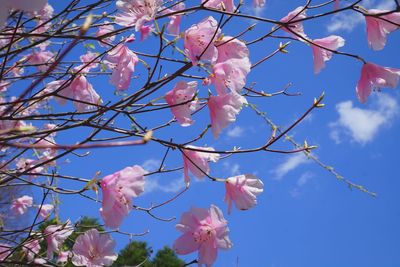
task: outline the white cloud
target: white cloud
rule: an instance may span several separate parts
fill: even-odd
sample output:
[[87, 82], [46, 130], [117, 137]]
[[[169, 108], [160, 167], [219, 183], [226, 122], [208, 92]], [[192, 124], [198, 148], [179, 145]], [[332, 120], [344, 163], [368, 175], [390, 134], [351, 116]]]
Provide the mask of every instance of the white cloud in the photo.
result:
[[241, 174], [240, 167], [240, 165], [236, 163], [233, 164], [229, 161], [224, 161], [223, 163], [223, 167], [225, 172], [228, 173], [228, 176], [236, 176]]
[[145, 189], [144, 193], [149, 193], [157, 191], [159, 191], [167, 193], [176, 193], [180, 190], [184, 188], [185, 184], [183, 178], [179, 178], [172, 180], [166, 184], [162, 184], [160, 183], [158, 178], [156, 177], [151, 177], [147, 176], [146, 179], [145, 185]]
[[156, 159], [149, 159], [145, 161], [142, 165], [143, 169], [144, 169], [149, 172], [155, 171], [156, 170], [160, 167], [161, 161]]
[[235, 127], [229, 130], [228, 129], [227, 136], [231, 138], [235, 138], [242, 137], [244, 132], [244, 129], [243, 128], [239, 126], [235, 126]]
[[[334, 32], [342, 30], [345, 31], [350, 32], [356, 27], [364, 23], [364, 16], [358, 12], [352, 11], [344, 11], [346, 12], [341, 12], [333, 16], [330, 23], [327, 27], [328, 32]], [[395, 8], [395, 4], [394, 0], [384, 0], [380, 1], [372, 0], [365, 0], [360, 4], [364, 7], [370, 9], [370, 8], [386, 10], [392, 10]]]
[[275, 175], [275, 179], [277, 180], [281, 180], [285, 175], [299, 166], [303, 164], [309, 163], [308, 158], [302, 153], [298, 153], [290, 157], [284, 162], [279, 165], [278, 165], [276, 169], [272, 171]]
[[297, 181], [297, 186], [301, 187], [307, 184], [310, 179], [314, 177], [314, 176], [315, 175], [310, 172], [306, 172], [302, 174]]
[[372, 109], [365, 109], [354, 107], [352, 101], [345, 101], [336, 105], [336, 109], [339, 114], [338, 120], [329, 124], [331, 130], [330, 137], [337, 143], [341, 143], [343, 134], [344, 135], [350, 136], [352, 140], [361, 144], [365, 144], [372, 141], [378, 133], [381, 128], [390, 126], [392, 119], [398, 115], [399, 111], [398, 101], [387, 94], [379, 94], [373, 98]]

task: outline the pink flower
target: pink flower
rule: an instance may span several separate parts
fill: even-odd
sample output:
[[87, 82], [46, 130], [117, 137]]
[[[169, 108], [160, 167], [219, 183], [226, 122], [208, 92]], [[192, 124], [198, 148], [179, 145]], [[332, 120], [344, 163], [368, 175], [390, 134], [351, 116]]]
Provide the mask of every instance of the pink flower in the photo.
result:
[[71, 252], [69, 251], [60, 251], [58, 255], [57, 262], [58, 263], [66, 263], [68, 262], [68, 258], [71, 256]]
[[340, 47], [344, 46], [345, 42], [345, 41], [342, 37], [334, 35], [333, 35], [320, 39], [316, 39], [312, 42], [316, 44], [316, 45], [311, 45], [313, 53], [314, 65], [314, 73], [316, 74], [320, 72], [325, 66], [325, 62], [331, 59], [333, 54], [331, 51], [315, 46], [318, 45], [325, 48], [336, 51]]
[[375, 50], [382, 50], [386, 43], [387, 35], [399, 28], [400, 20], [400, 12], [396, 12], [389, 14], [376, 17], [371, 16], [371, 15], [388, 12], [388, 10], [370, 9], [372, 10], [368, 10], [368, 15], [365, 15], [367, 33], [368, 41], [370, 47]]
[[185, 52], [188, 57], [192, 62], [193, 65], [197, 65], [199, 60], [209, 61], [213, 63], [217, 60], [218, 54], [218, 50], [214, 45], [214, 41], [220, 36], [221, 30], [219, 29], [217, 21], [211, 16], [204, 19], [199, 23], [191, 26], [190, 28], [185, 31], [184, 38], [184, 46]]
[[30, 240], [23, 244], [23, 245], [22, 249], [26, 256], [29, 262], [33, 261], [35, 257], [39, 252], [41, 247], [39, 243], [43, 240], [40, 238], [35, 238], [31, 240]]
[[[64, 80], [56, 80], [46, 84], [45, 88], [39, 93], [42, 95], [47, 95], [52, 93], [56, 91], [58, 91], [57, 93], [58, 94], [62, 96], [67, 96], [68, 98], [71, 94], [69, 86], [69, 83]], [[63, 105], [66, 103], [67, 99], [59, 97], [55, 97], [55, 101], [56, 100], [58, 104]], [[61, 88], [62, 88], [59, 92], [58, 90]]]
[[77, 72], [82, 73], [86, 73], [90, 72], [91, 69], [96, 68], [97, 68], [99, 64], [99, 60], [96, 60], [97, 56], [98, 58], [98, 53], [88, 52], [87, 53], [81, 56], [80, 55], [80, 59], [83, 64], [80, 65], [74, 68], [74, 71]]
[[0, 81], [0, 93], [3, 93], [7, 91], [9, 86], [12, 84], [9, 82], [4, 81]]
[[388, 88], [396, 88], [398, 84], [400, 77], [400, 69], [386, 67], [382, 67], [378, 65], [371, 63], [367, 63], [363, 65], [361, 72], [361, 76], [356, 88], [357, 95], [360, 101], [364, 103], [373, 90], [387, 87]]
[[140, 29], [141, 37], [141, 41], [145, 40], [150, 34], [154, 29], [153, 25], [143, 25]]
[[[168, 24], [167, 29], [169, 33], [175, 35], [179, 35], [180, 30], [180, 26], [182, 17], [183, 14], [173, 14], [175, 15], [169, 16], [170, 20]], [[167, 13], [174, 12], [185, 9], [185, 4], [182, 2], [176, 5], [175, 4], [171, 10], [167, 10]]]
[[72, 263], [77, 266], [99, 267], [104, 266], [110, 266], [117, 259], [118, 255], [114, 251], [115, 245], [115, 241], [111, 238], [109, 234], [99, 234], [98, 230], [94, 229], [91, 229], [82, 234], [78, 236], [73, 247], [73, 254]]
[[305, 38], [307, 36], [304, 32], [304, 30], [303, 25], [301, 21], [297, 22], [295, 21], [300, 20], [306, 18], [306, 11], [305, 11], [303, 6], [299, 6], [294, 10], [280, 20], [280, 22], [289, 24], [285, 27], [280, 28], [292, 35], [296, 38], [301, 40], [302, 39], [298, 36], [292, 33], [293, 32]]
[[227, 178], [225, 185], [226, 189], [225, 200], [228, 206], [228, 214], [232, 213], [231, 212], [232, 202], [233, 201], [237, 209], [242, 210], [246, 210], [256, 205], [257, 203], [256, 196], [263, 192], [263, 185], [262, 181], [255, 176], [250, 174], [246, 174]]
[[33, 203], [33, 198], [25, 195], [12, 201], [11, 207], [10, 208], [14, 215], [22, 215], [26, 213], [29, 207], [32, 207]]
[[74, 105], [78, 112], [80, 112], [91, 109], [96, 107], [90, 104], [94, 104], [97, 105], [101, 103], [101, 100], [99, 96], [92, 86], [88, 81], [85, 76], [81, 75], [77, 75], [71, 83], [68, 88], [63, 89], [59, 93], [59, 95], [71, 98], [71, 97], [75, 100]]
[[[194, 98], [197, 88], [197, 82], [193, 81], [191, 82], [187, 82], [181, 81], [176, 84], [173, 90], [169, 91], [165, 96], [166, 101], [170, 107], [172, 112], [177, 120], [180, 124], [180, 125], [184, 127], [189, 126], [193, 124], [193, 121], [190, 113], [194, 112], [197, 106], [197, 100], [189, 101]], [[185, 102], [187, 104], [181, 104]]]
[[[41, 162], [31, 159], [19, 158], [18, 162], [16, 164], [18, 171], [23, 172], [24, 172], [30, 169]], [[39, 174], [43, 171], [43, 167], [37, 167], [29, 171], [29, 173], [34, 174]]]
[[241, 41], [235, 38], [228, 36], [226, 36], [216, 43], [218, 52], [217, 64], [213, 65], [213, 72], [209, 79], [214, 85], [218, 94], [223, 95], [227, 93], [227, 91], [238, 92], [246, 85], [246, 78], [251, 69], [251, 64], [249, 58], [249, 52], [247, 46]]
[[69, 220], [63, 225], [51, 225], [47, 227], [44, 231], [45, 241], [46, 239], [47, 245], [47, 258], [51, 260], [52, 258], [53, 260], [54, 253], [58, 253], [60, 252], [60, 248], [61, 246], [68, 237], [72, 234], [73, 230], [73, 229]]
[[126, 27], [135, 26], [135, 31], [141, 31], [141, 28], [146, 27], [144, 24], [153, 20], [158, 10], [161, 5], [161, 0], [119, 0], [116, 2], [117, 8], [120, 12], [115, 16], [115, 22], [120, 25]]
[[43, 8], [36, 12], [35, 12], [37, 16], [38, 16], [41, 23], [42, 23], [52, 18], [53, 17], [54, 9], [51, 5], [47, 3]]
[[42, 258], [35, 258], [33, 262], [34, 263], [40, 266], [47, 264], [47, 260], [46, 260]]
[[256, 8], [263, 7], [265, 4], [265, 0], [253, 0], [253, 6]]
[[31, 64], [36, 65], [38, 66], [36, 66], [39, 71], [44, 72], [48, 69], [49, 65], [53, 62], [55, 57], [53, 53], [49, 51], [39, 50], [41, 51], [34, 51], [31, 55], [27, 56], [29, 57], [28, 62]]
[[120, 44], [115, 48], [108, 53], [107, 59], [111, 64], [109, 65], [113, 68], [113, 72], [110, 81], [111, 85], [112, 84], [119, 90], [125, 90], [129, 88], [130, 83], [132, 75], [135, 69], [136, 64], [139, 60], [136, 54], [129, 49], [126, 45]]
[[214, 138], [217, 138], [222, 130], [227, 127], [229, 123], [236, 121], [236, 115], [238, 115], [243, 105], [243, 104], [247, 103], [246, 99], [242, 96], [236, 93], [227, 94], [218, 96], [210, 96], [209, 99], [208, 104], [210, 112], [212, 132], [213, 132]]
[[103, 178], [101, 182], [101, 186], [103, 195], [102, 204], [102, 208], [100, 208], [100, 213], [104, 220], [107, 227], [115, 228], [119, 227], [124, 217], [127, 216], [132, 208], [132, 203], [131, 198], [139, 196], [144, 190], [145, 179], [144, 178], [145, 170], [139, 166], [136, 165], [132, 167], [127, 167]]
[[226, 11], [229, 12], [234, 12], [235, 8], [233, 1], [234, 0], [212, 0], [206, 1], [208, 0], [202, 0], [202, 3], [206, 2], [207, 3], [203, 6], [210, 8], [213, 8]]
[[249, 61], [237, 59], [231, 59], [214, 65], [212, 74], [209, 78], [212, 84], [214, 85], [218, 95], [223, 95], [227, 93], [228, 89], [234, 93], [238, 93], [245, 86], [247, 74], [249, 73], [251, 65]]
[[[107, 21], [105, 21], [103, 25], [99, 27], [96, 33], [96, 37], [100, 37], [106, 34], [110, 33], [114, 31], [114, 26]], [[111, 36], [104, 38], [103, 39], [102, 37], [103, 42], [101, 42], [99, 40], [99, 45], [103, 47], [106, 47], [107, 45], [103, 43], [104, 42], [108, 43], [111, 44], [115, 39], [115, 35], [111, 35]]]
[[233, 245], [228, 236], [229, 230], [227, 226], [227, 221], [225, 220], [221, 211], [218, 207], [211, 205], [210, 209], [208, 210], [200, 208], [193, 208], [188, 212], [183, 213], [179, 224], [176, 225], [176, 228], [183, 233], [174, 243], [173, 247], [177, 254], [184, 255], [191, 253], [197, 250], [199, 251], [198, 262], [199, 266], [205, 265], [210, 266], [213, 264], [217, 257], [218, 249], [230, 249]]
[[217, 61], [218, 63], [226, 61], [233, 59], [239, 59], [247, 61], [249, 61], [249, 51], [245, 43], [234, 37], [230, 36], [225, 36], [219, 40], [215, 43], [218, 51], [218, 56]]
[[[184, 165], [184, 172], [185, 182], [188, 187], [190, 182], [189, 170], [196, 178], [202, 178], [211, 172], [210, 171], [208, 161], [216, 162], [219, 158], [219, 154], [215, 153], [202, 152], [188, 149], [182, 149], [182, 153]], [[211, 147], [206, 147], [186, 146], [186, 148], [199, 149], [209, 151], [216, 151]]]
[[5, 259], [11, 254], [12, 250], [10, 245], [4, 243], [0, 243], [0, 260], [3, 261]]
[[54, 209], [54, 206], [51, 204], [44, 204], [40, 206], [37, 207], [41, 210], [39, 210], [39, 214], [43, 219], [47, 218]]

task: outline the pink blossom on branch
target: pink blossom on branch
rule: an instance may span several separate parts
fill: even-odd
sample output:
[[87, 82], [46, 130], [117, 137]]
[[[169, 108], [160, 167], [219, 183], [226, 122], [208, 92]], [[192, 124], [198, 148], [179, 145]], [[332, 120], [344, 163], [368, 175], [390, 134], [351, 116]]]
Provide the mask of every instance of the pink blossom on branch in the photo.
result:
[[368, 97], [374, 89], [387, 88], [396, 88], [399, 82], [400, 76], [400, 69], [385, 67], [380, 66], [372, 63], [367, 63], [363, 65], [361, 72], [361, 76], [356, 87], [356, 92], [359, 99], [362, 103], [366, 102]]
[[12, 251], [12, 249], [10, 245], [4, 243], [0, 243], [0, 261], [2, 261], [10, 255]]
[[227, 127], [230, 123], [236, 121], [236, 115], [238, 115], [243, 105], [247, 103], [247, 100], [242, 96], [236, 93], [227, 94], [218, 96], [210, 96], [209, 99], [208, 104], [210, 112], [211, 121], [211, 125], [214, 138], [217, 138], [222, 130]]
[[117, 259], [118, 255], [114, 252], [115, 244], [114, 240], [110, 236], [109, 234], [101, 234], [95, 229], [91, 229], [82, 234], [78, 236], [73, 247], [73, 254], [72, 263], [76, 266], [84, 266], [93, 267], [110, 266]]
[[10, 208], [13, 214], [16, 215], [22, 215], [26, 213], [29, 207], [32, 207], [33, 203], [33, 198], [29, 196], [25, 195], [12, 201], [11, 207]]
[[63, 264], [68, 262], [68, 260], [72, 253], [69, 251], [60, 251], [58, 255], [57, 262], [58, 263], [63, 263]]
[[[313, 53], [314, 65], [314, 73], [316, 74], [320, 72], [325, 66], [325, 62], [331, 59], [333, 54], [334, 53], [330, 51], [322, 48], [325, 48], [336, 51], [337, 50], [341, 47], [343, 47], [345, 43], [345, 41], [342, 37], [334, 35], [333, 35], [320, 39], [316, 39], [312, 41], [317, 45], [311, 45]], [[320, 46], [315, 46], [318, 45]]]
[[[171, 16], [169, 16], [170, 20], [167, 27], [168, 33], [175, 35], [179, 35], [180, 31], [180, 27], [181, 21], [183, 14], [175, 14]], [[171, 9], [166, 10], [166, 13], [169, 13], [179, 11], [185, 9], [185, 4], [184, 2], [180, 2], [172, 7]]]
[[233, 59], [238, 59], [246, 61], [249, 61], [249, 50], [244, 42], [234, 37], [230, 36], [224, 36], [215, 42], [215, 46], [217, 47], [218, 52], [218, 56], [217, 61], [218, 63], [226, 61]]
[[54, 253], [58, 253], [60, 252], [60, 248], [61, 246], [68, 237], [72, 234], [73, 230], [73, 229], [69, 220], [63, 225], [51, 225], [47, 227], [44, 231], [44, 235], [47, 245], [47, 258], [51, 260], [52, 258], [53, 260]]
[[120, 12], [115, 16], [115, 22], [120, 25], [126, 27], [135, 26], [136, 32], [143, 31], [142, 27], [146, 27], [145, 23], [150, 22], [153, 20], [157, 12], [161, 5], [161, 0], [119, 0], [116, 2], [117, 8]]
[[246, 83], [246, 78], [250, 70], [251, 65], [248, 60], [234, 59], [236, 58], [219, 63], [215, 64], [213, 67], [213, 73], [209, 76], [209, 80], [214, 86], [218, 94], [219, 95], [223, 95], [230, 91], [233, 93], [239, 93]]
[[256, 196], [263, 192], [263, 185], [262, 181], [255, 176], [250, 174], [246, 174], [228, 178], [225, 183], [226, 191], [225, 197], [225, 201], [228, 206], [228, 214], [232, 213], [231, 212], [232, 202], [234, 203], [237, 209], [242, 210], [246, 210], [256, 205], [257, 201]]
[[93, 104], [97, 105], [101, 103], [101, 100], [99, 96], [92, 86], [88, 81], [85, 76], [81, 75], [77, 75], [74, 79], [69, 86], [69, 90], [65, 89], [60, 91], [59, 94], [67, 97], [71, 97], [75, 100], [74, 103], [75, 108], [80, 112], [91, 109], [94, 109], [95, 107]]
[[244, 42], [230, 36], [225, 36], [216, 42], [218, 54], [217, 63], [213, 67], [213, 72], [208, 79], [215, 87], [218, 94], [223, 95], [227, 93], [227, 91], [238, 92], [246, 85], [246, 78], [251, 69], [251, 64], [249, 58], [249, 51]]
[[54, 209], [54, 206], [51, 204], [45, 204], [37, 206], [39, 210], [39, 216], [40, 216], [44, 219], [48, 217]]
[[214, 46], [214, 42], [219, 38], [221, 31], [218, 26], [217, 21], [213, 17], [209, 16], [197, 24], [193, 25], [185, 31], [184, 38], [184, 45], [185, 53], [190, 60], [191, 60], [193, 65], [197, 65], [199, 60], [208, 61], [212, 63], [216, 61], [218, 57], [218, 49]]
[[229, 12], [234, 12], [235, 8], [233, 1], [234, 0], [202, 0], [202, 3], [206, 2], [207, 3], [203, 6], [210, 8], [213, 8], [226, 11]]
[[41, 247], [39, 243], [43, 240], [40, 238], [35, 238], [31, 240], [30, 240], [23, 244], [22, 250], [26, 256], [29, 262], [33, 261], [36, 256], [39, 252]]
[[[165, 99], [170, 107], [173, 114], [180, 125], [184, 127], [192, 125], [194, 121], [192, 120], [191, 113], [194, 112], [197, 106], [197, 100], [189, 101], [194, 98], [197, 88], [197, 81], [187, 82], [181, 81], [176, 84], [174, 88], [165, 95]], [[187, 104], [181, 104], [185, 102]]]
[[144, 177], [145, 171], [142, 167], [136, 165], [132, 167], [127, 167], [103, 178], [101, 182], [102, 196], [102, 208], [100, 208], [100, 213], [107, 227], [115, 228], [119, 227], [122, 222], [123, 218], [127, 216], [132, 208], [132, 198], [137, 197], [144, 192], [144, 187], [145, 181]]
[[28, 57], [28, 62], [31, 64], [36, 65], [37, 69], [42, 72], [45, 72], [53, 61], [54, 61], [54, 57], [55, 57], [53, 53], [49, 51], [39, 50], [41, 51], [35, 51], [31, 54]]
[[[184, 165], [184, 176], [185, 182], [187, 186], [190, 184], [190, 180], [189, 171], [197, 178], [202, 178], [210, 173], [209, 161], [213, 162], [217, 162], [219, 159], [219, 154], [215, 153], [202, 152], [188, 149], [182, 149], [182, 153]], [[206, 147], [186, 146], [186, 148], [190, 148], [211, 151], [216, 151], [211, 147]]]
[[82, 64], [74, 68], [75, 73], [76, 72], [78, 72], [81, 74], [85, 74], [89, 72], [90, 72], [90, 70], [98, 67], [99, 63], [99, 59], [95, 59], [98, 57], [98, 54], [89, 51], [85, 54], [79, 57], [82, 63]]
[[[110, 33], [114, 31], [114, 26], [107, 21], [105, 21], [103, 25], [99, 27], [96, 33], [96, 37], [100, 37], [106, 34]], [[102, 38], [102, 41], [103, 41], [110, 44], [110, 46], [115, 39], [115, 35], [111, 35], [111, 36], [104, 38]], [[108, 46], [102, 42], [99, 41], [99, 45], [103, 47], [104, 47]]]
[[108, 64], [113, 70], [110, 81], [110, 83], [114, 85], [120, 91], [128, 89], [130, 84], [132, 75], [135, 69], [135, 67], [139, 60], [136, 54], [132, 51], [124, 44], [120, 44], [108, 53], [107, 57], [107, 61], [112, 64]]
[[303, 25], [301, 21], [295, 22], [299, 20], [306, 18], [306, 11], [305, 11], [303, 6], [299, 6], [294, 10], [289, 13], [279, 21], [283, 23], [288, 23], [288, 25], [281, 28], [283, 30], [294, 36], [294, 38], [301, 40], [301, 38], [300, 38], [291, 32], [294, 32], [303, 37], [306, 38], [306, 33], [305, 35]]
[[180, 221], [176, 226], [177, 230], [183, 233], [174, 243], [173, 247], [177, 254], [184, 255], [191, 253], [198, 250], [199, 251], [198, 262], [199, 266], [205, 265], [210, 266], [215, 262], [218, 253], [218, 249], [230, 249], [233, 245], [228, 236], [229, 230], [227, 226], [227, 221], [225, 220], [221, 211], [218, 207], [211, 205], [209, 210], [193, 207], [190, 211], [183, 213]]
[[371, 48], [375, 50], [382, 50], [386, 44], [387, 35], [396, 30], [399, 29], [400, 19], [400, 12], [396, 12], [380, 16], [378, 17], [370, 16], [381, 13], [389, 12], [389, 10], [370, 9], [372, 10], [368, 10], [368, 15], [365, 15], [368, 43]]

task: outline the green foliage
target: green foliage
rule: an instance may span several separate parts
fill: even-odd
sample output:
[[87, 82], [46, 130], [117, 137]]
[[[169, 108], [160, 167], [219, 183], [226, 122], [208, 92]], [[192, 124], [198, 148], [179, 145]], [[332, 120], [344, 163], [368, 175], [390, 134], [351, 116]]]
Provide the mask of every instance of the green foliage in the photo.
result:
[[[115, 261], [113, 266], [123, 266], [127, 265], [131, 266], [135, 266], [143, 262], [150, 257], [152, 253], [152, 249], [148, 247], [146, 242], [141, 242], [135, 241], [130, 243], [124, 248], [119, 253], [117, 261], [116, 262]], [[153, 266], [150, 261], [146, 261], [145, 263], [140, 266], [147, 267], [151, 267]]]
[[184, 261], [183, 261], [177, 257], [176, 253], [170, 248], [166, 246], [164, 248], [158, 251], [155, 257], [152, 262], [154, 267], [181, 267], [185, 265]]
[[139, 264], [144, 263], [140, 266], [147, 267], [182, 267], [184, 264], [184, 262], [178, 258], [175, 252], [170, 248], [166, 246], [162, 249], [157, 252], [153, 260], [150, 259], [152, 252], [152, 248], [148, 247], [146, 242], [132, 241], [134, 242], [129, 243], [125, 248], [120, 251], [118, 258], [116, 262], [114, 262], [113, 266], [136, 266]]

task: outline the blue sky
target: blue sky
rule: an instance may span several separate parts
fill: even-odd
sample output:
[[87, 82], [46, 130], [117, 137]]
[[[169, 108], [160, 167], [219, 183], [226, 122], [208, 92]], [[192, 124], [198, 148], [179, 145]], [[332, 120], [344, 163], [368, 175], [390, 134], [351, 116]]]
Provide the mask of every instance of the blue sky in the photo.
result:
[[[232, 156], [211, 166], [213, 176], [224, 178], [243, 173], [254, 173], [264, 181], [265, 191], [258, 199], [259, 204], [253, 209], [243, 212], [235, 210], [228, 217], [224, 201], [224, 185], [206, 180], [192, 183], [190, 190], [170, 205], [161, 208], [154, 213], [162, 217], [178, 217], [192, 206], [207, 208], [213, 203], [222, 209], [229, 224], [234, 247], [228, 251], [221, 251], [215, 265], [223, 267], [244, 266], [284, 267], [289, 266], [341, 267], [400, 266], [400, 213], [398, 189], [400, 185], [397, 168], [398, 140], [400, 133], [399, 91], [386, 89], [372, 95], [366, 104], [359, 103], [355, 94], [355, 87], [360, 75], [361, 63], [351, 58], [335, 55], [319, 75], [313, 75], [311, 47], [298, 42], [292, 42], [288, 47], [289, 54], [279, 54], [252, 71], [248, 78], [248, 84], [256, 82], [254, 89], [270, 92], [278, 91], [292, 82], [291, 92], [302, 92], [300, 97], [247, 98], [283, 129], [296, 120], [312, 103], [313, 98], [325, 92], [325, 108], [316, 110], [289, 134], [296, 140], [318, 146], [314, 153], [321, 161], [333, 167], [345, 177], [377, 193], [379, 197], [373, 198], [356, 190], [349, 190], [345, 184], [301, 154], [291, 155], [260, 153]], [[313, 39], [335, 34], [347, 39], [343, 51], [359, 54], [369, 61], [385, 66], [400, 68], [399, 56], [400, 32], [391, 33], [384, 51], [375, 52], [368, 48], [363, 18], [350, 13], [309, 21], [304, 24], [306, 33]], [[105, 175], [137, 163], [150, 170], [158, 166], [164, 151], [160, 146], [151, 143], [143, 147], [131, 147], [93, 150], [89, 156], [82, 158], [68, 156], [69, 163], [61, 164], [61, 172], [91, 179], [98, 170]], [[215, 141], [209, 132], [196, 146], [209, 145], [219, 149], [228, 149], [236, 145], [247, 149], [262, 144], [270, 133], [270, 127], [249, 108], [244, 108], [235, 123], [223, 132], [220, 138]], [[123, 224], [121, 230], [137, 233], [150, 229], [150, 233], [137, 239], [147, 241], [155, 250], [172, 243], [181, 234], [173, 228], [177, 221], [167, 222], [157, 221], [142, 212], [133, 211]], [[134, 202], [144, 207], [167, 199], [183, 187], [182, 172], [148, 177], [145, 194]], [[98, 217], [98, 204], [73, 196], [61, 196], [61, 217], [75, 221], [85, 215]], [[180, 142], [196, 135], [209, 121], [206, 110], [195, 116], [196, 125], [184, 129], [175, 125], [156, 134], [165, 138], [172, 135]], [[266, 7], [258, 12], [266, 17], [279, 19], [305, 1], [294, 1], [267, 0]], [[269, 39], [250, 47], [251, 61], [256, 62], [277, 48], [281, 39]], [[90, 80], [103, 99], [113, 98], [112, 86], [104, 79]], [[225, 35], [236, 35], [254, 22], [237, 21], [224, 28]], [[138, 116], [140, 120], [154, 124], [172, 117], [165, 111], [151, 118], [146, 115]], [[129, 47], [141, 51], [154, 51], [154, 46], [144, 44], [156, 42], [155, 36], [144, 42], [135, 42]], [[395, 3], [391, 0], [361, 1], [366, 8], [387, 7]], [[256, 29], [243, 37], [248, 40], [268, 31], [272, 26], [268, 24], [257, 24]], [[174, 150], [165, 165], [170, 168], [182, 166], [180, 152]], [[183, 19], [182, 30], [208, 15], [204, 12]], [[126, 236], [114, 235], [120, 250], [129, 240]], [[278, 144], [274, 148], [292, 149], [291, 143], [285, 141]], [[71, 142], [75, 136], [59, 136], [58, 143]], [[197, 253], [182, 257], [189, 261], [196, 259]], [[200, 94], [207, 95], [207, 88], [200, 86]], [[134, 91], [136, 80], [132, 80], [130, 92]], [[144, 73], [144, 68], [138, 67], [138, 73]], [[189, 0], [187, 6], [198, 4]], [[171, 84], [162, 94], [173, 88]], [[245, 12], [254, 12], [250, 7]]]

